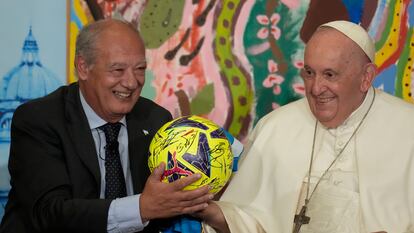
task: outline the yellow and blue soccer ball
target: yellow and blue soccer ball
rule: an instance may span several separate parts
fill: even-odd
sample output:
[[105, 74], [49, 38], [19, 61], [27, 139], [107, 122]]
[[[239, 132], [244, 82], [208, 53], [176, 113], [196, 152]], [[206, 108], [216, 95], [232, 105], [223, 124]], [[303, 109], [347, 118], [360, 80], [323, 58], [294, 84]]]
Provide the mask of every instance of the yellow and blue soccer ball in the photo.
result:
[[212, 189], [210, 192], [215, 193], [219, 191], [226, 183], [231, 176], [233, 163], [233, 156], [230, 143], [224, 130], [213, 122], [207, 119], [195, 115], [191, 116], [186, 116], [175, 119], [162, 126], [157, 132], [151, 142], [149, 149], [149, 155], [148, 164], [151, 172], [163, 161], [166, 165], [163, 177], [163, 182], [172, 182], [184, 177], [197, 173], [203, 175], [199, 180], [185, 188], [185, 190], [192, 190], [205, 185], [210, 185]]

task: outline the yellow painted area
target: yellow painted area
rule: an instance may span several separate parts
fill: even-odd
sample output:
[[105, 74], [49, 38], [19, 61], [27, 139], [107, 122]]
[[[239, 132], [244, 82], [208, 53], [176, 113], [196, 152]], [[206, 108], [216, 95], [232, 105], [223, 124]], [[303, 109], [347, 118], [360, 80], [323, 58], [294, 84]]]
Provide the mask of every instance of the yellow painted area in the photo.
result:
[[[392, 23], [388, 37], [382, 48], [380, 48], [376, 53], [375, 60], [376, 66], [381, 67], [384, 63], [386, 61], [395, 53], [400, 45], [398, 43], [400, 33], [401, 29], [401, 22], [403, 11], [403, 1], [397, 1], [399, 0], [395, 1], [394, 11], [394, 15], [392, 17]], [[397, 29], [394, 32], [393, 29]], [[399, 14], [397, 17], [397, 13]], [[392, 46], [389, 45], [391, 44]]]
[[[411, 75], [413, 69], [414, 59], [414, 47], [410, 45], [414, 43], [414, 33], [413, 33], [410, 39], [409, 50], [410, 50], [409, 54], [409, 58], [411, 58], [411, 60], [407, 62], [405, 67], [404, 70], [402, 80], [402, 93], [403, 99], [409, 102], [414, 103], [413, 95], [414, 93], [411, 93], [411, 85], [412, 80]], [[408, 83], [409, 85], [407, 86], [404, 84]], [[409, 94], [410, 92], [411, 94], [411, 96], [409, 96]]]
[[[76, 38], [79, 32], [80, 28], [79, 29], [77, 25], [72, 18], [70, 23], [69, 30], [69, 54], [68, 58], [69, 66], [69, 73], [68, 71], [69, 76], [67, 79], [69, 84], [70, 83], [77, 81], [77, 77], [75, 76], [74, 69], [74, 65]], [[72, 0], [70, 4], [73, 4], [73, 8], [75, 11], [74, 13], [80, 21], [82, 25], [85, 25], [92, 20], [88, 17], [81, 4], [81, 0]]]
[[79, 30], [76, 24], [72, 22], [70, 24], [70, 32], [69, 57], [69, 74], [68, 83], [71, 83], [77, 81], [77, 79], [74, 72], [74, 65], [75, 49], [76, 37], [79, 31]]
[[72, 1], [74, 5], [75, 12], [77, 16], [80, 20], [82, 24], [83, 25], [84, 25], [89, 22], [88, 18], [82, 7], [82, 6], [80, 2], [80, 0], [74, 0]]

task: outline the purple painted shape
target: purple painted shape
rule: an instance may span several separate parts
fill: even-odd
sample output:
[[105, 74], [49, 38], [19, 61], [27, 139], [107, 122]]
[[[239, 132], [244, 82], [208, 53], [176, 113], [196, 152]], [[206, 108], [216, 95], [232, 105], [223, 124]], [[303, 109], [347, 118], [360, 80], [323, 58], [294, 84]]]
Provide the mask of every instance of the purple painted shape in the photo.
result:
[[183, 176], [188, 176], [194, 173], [182, 164], [183, 163], [177, 162], [177, 165], [178, 169], [174, 169], [177, 171], [174, 173], [172, 173], [169, 177], [168, 175], [168, 180], [170, 183], [175, 181], [179, 179]]
[[175, 157], [173, 157], [171, 153], [169, 152], [171, 151], [168, 151], [167, 166], [166, 165], [167, 170], [173, 169], [175, 165], [176, 162]]
[[215, 130], [210, 133], [211, 138], [216, 138], [227, 139], [227, 137], [223, 129], [221, 128], [219, 128]]
[[164, 176], [167, 177], [168, 181], [170, 183], [175, 181], [179, 179], [183, 176], [188, 176], [194, 173], [188, 168], [183, 165], [183, 164], [176, 160], [175, 153], [175, 151], [172, 155], [169, 151], [168, 154], [167, 170], [165, 171], [164, 172]]
[[203, 173], [207, 176], [210, 177], [211, 173], [211, 168], [209, 160], [210, 156], [210, 147], [206, 136], [204, 133], [200, 133], [199, 137], [197, 154], [195, 155], [186, 152], [183, 156], [184, 161], [185, 160], [197, 168]]
[[185, 127], [190, 127], [199, 128], [205, 130], [209, 129], [208, 128], [205, 124], [189, 119], [190, 116], [186, 116], [188, 117], [183, 117], [176, 120], [169, 126], [165, 129], [168, 130], [172, 128]]

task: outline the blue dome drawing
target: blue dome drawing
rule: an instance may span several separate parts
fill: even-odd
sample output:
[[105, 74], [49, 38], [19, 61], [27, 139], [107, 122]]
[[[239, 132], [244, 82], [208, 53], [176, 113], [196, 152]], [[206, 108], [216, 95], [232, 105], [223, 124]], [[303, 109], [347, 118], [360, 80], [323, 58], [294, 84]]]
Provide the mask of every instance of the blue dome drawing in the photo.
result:
[[58, 77], [50, 70], [43, 66], [39, 58], [39, 49], [36, 41], [32, 33], [32, 28], [30, 27], [29, 32], [23, 44], [21, 60], [19, 64], [4, 75], [2, 81], [0, 88], [0, 142], [10, 142], [10, 128], [11, 120], [14, 110], [21, 104], [29, 100], [44, 96], [58, 88], [62, 84]]

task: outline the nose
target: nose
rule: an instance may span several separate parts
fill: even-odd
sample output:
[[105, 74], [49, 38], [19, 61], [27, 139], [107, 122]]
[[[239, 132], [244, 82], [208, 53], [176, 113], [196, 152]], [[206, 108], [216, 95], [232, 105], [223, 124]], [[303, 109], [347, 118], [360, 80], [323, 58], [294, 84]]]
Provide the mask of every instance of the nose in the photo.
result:
[[323, 79], [320, 75], [316, 75], [311, 86], [311, 90], [313, 95], [317, 96], [324, 92], [326, 90], [325, 79]]
[[122, 85], [129, 89], [135, 89], [140, 86], [143, 86], [145, 81], [145, 76], [143, 75], [137, 74], [132, 70], [127, 70], [129, 71], [125, 73], [125, 75], [122, 80]]

